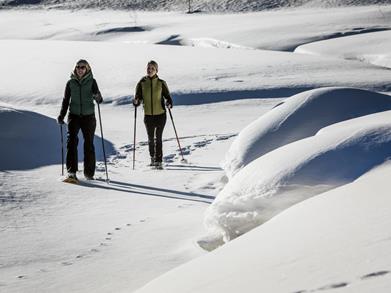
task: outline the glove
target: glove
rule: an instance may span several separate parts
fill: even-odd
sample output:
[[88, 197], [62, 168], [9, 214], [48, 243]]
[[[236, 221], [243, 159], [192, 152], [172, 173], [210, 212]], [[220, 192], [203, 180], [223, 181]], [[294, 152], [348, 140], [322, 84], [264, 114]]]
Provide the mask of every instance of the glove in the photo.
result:
[[138, 107], [140, 105], [140, 101], [137, 99], [133, 99], [132, 102], [135, 107]]
[[168, 101], [166, 101], [166, 106], [171, 109], [173, 107], [172, 102]]
[[60, 114], [57, 118], [57, 123], [60, 124], [64, 124], [64, 116], [63, 118]]
[[99, 104], [103, 102], [103, 99], [100, 93], [96, 93], [98, 94], [94, 94], [93, 97], [95, 101]]

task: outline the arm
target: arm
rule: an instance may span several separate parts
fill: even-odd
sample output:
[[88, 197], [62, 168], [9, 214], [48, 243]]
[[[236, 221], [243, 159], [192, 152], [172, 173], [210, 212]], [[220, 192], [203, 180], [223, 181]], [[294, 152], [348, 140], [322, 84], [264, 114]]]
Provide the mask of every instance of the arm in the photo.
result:
[[93, 79], [92, 90], [94, 100], [99, 104], [103, 102], [103, 99], [99, 89], [97, 83], [95, 79]]
[[168, 87], [165, 81], [163, 81], [162, 84], [162, 94], [165, 99], [166, 99], [166, 103], [167, 107], [171, 108], [173, 107], [173, 103], [172, 98], [169, 91]]
[[141, 81], [139, 82], [138, 83], [136, 87], [136, 91], [135, 96], [132, 102], [133, 102], [134, 106], [136, 106], [136, 107], [140, 105], [141, 101], [143, 100], [143, 96], [142, 91]]
[[58, 123], [62, 124], [65, 122], [63, 121], [66, 115], [69, 105], [71, 94], [70, 86], [68, 81], [66, 85], [64, 95], [60, 112], [60, 114], [57, 119]]

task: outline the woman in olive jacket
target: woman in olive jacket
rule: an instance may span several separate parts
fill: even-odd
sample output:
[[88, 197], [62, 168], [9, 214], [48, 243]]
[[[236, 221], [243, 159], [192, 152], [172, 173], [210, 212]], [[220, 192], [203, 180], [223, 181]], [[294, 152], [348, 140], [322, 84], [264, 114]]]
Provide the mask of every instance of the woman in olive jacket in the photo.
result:
[[67, 112], [69, 107], [68, 123], [67, 144], [66, 165], [68, 174], [68, 178], [77, 180], [76, 173], [78, 169], [78, 152], [77, 150], [79, 129], [81, 129], [84, 140], [84, 175], [86, 179], [90, 180], [94, 179], [95, 167], [96, 163], [95, 152], [93, 141], [96, 127], [95, 110], [94, 100], [100, 104], [103, 100], [96, 81], [93, 76], [90, 66], [86, 60], [81, 59], [77, 62], [69, 80], [66, 85], [65, 92], [60, 113], [57, 119], [59, 124], [63, 124]]
[[149, 152], [151, 159], [150, 165], [160, 169], [162, 168], [162, 159], [163, 155], [162, 150], [162, 136], [166, 120], [166, 110], [165, 106], [172, 108], [173, 104], [166, 82], [158, 77], [157, 73], [158, 71], [158, 63], [152, 60], [147, 63], [147, 75], [142, 78], [138, 83], [136, 87], [136, 92], [133, 103], [136, 108], [142, 101], [144, 108], [144, 121], [147, 131], [149, 148]]

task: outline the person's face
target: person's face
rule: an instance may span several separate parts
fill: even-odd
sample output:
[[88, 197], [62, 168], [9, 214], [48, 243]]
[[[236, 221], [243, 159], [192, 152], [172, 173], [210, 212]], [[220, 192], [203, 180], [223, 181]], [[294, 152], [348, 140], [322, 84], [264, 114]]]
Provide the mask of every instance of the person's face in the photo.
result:
[[154, 65], [150, 64], [148, 64], [147, 67], [147, 74], [149, 77], [153, 77], [157, 72], [157, 71]]
[[82, 64], [78, 64], [76, 67], [76, 73], [79, 78], [85, 75], [85, 74], [87, 70], [86, 65]]

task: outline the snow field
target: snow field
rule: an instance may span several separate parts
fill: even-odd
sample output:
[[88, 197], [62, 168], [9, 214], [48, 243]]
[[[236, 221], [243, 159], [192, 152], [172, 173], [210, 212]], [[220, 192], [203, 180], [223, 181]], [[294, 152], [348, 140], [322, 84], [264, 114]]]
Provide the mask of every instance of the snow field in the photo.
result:
[[[151, 13], [111, 11], [0, 10], [0, 75], [5, 82], [0, 83], [0, 138], [7, 157], [2, 156], [0, 162], [10, 162], [0, 173], [0, 292], [128, 292], [136, 290], [157, 277], [191, 260], [196, 259], [146, 286], [142, 292], [313, 292], [335, 290], [358, 293], [372, 291], [389, 292], [389, 227], [388, 190], [390, 125], [389, 112], [375, 113], [388, 110], [388, 97], [375, 91], [389, 92], [388, 41], [382, 41], [383, 49], [379, 50], [377, 42], [388, 37], [390, 5], [325, 10], [321, 9], [287, 10], [231, 15], [186, 15], [178, 13]], [[104, 132], [108, 147], [108, 165], [111, 182], [106, 185], [102, 158], [98, 153], [97, 180], [93, 182], [82, 181], [80, 185], [65, 185], [60, 180], [59, 128], [55, 123], [66, 82], [75, 62], [81, 58], [88, 59], [106, 102], [101, 106]], [[140, 107], [138, 112], [136, 145], [132, 145], [134, 108], [129, 104], [137, 82], [145, 72], [145, 64], [155, 58], [160, 65], [159, 75], [167, 81], [175, 102], [173, 114], [188, 164], [182, 163], [170, 120], [167, 121], [164, 137], [165, 171], [148, 169], [147, 141]], [[268, 125], [285, 125], [294, 135], [292, 141], [274, 141], [273, 150], [249, 162], [228, 181], [219, 165], [234, 139], [242, 139], [241, 130], [265, 117], [277, 115]], [[320, 55], [293, 50], [298, 46], [319, 40]], [[298, 114], [286, 105], [301, 98], [307, 110], [294, 121], [288, 120]], [[216, 233], [204, 242], [203, 217], [208, 207], [207, 221]], [[211, 253], [202, 250], [199, 244], [211, 249], [251, 229], [255, 228]], [[320, 48], [339, 41], [335, 51], [326, 55]], [[248, 133], [249, 145], [260, 135], [255, 131]], [[131, 169], [133, 148], [136, 148], [136, 170]], [[363, 62], [361, 56], [369, 53], [376, 62]], [[95, 147], [100, 150], [100, 131], [98, 126]], [[339, 53], [349, 49], [354, 60]], [[374, 40], [362, 46], [359, 37]], [[284, 110], [286, 119], [272, 112]], [[239, 148], [234, 156], [243, 158]], [[315, 101], [324, 101], [314, 108]], [[331, 119], [321, 116], [327, 112]]]

